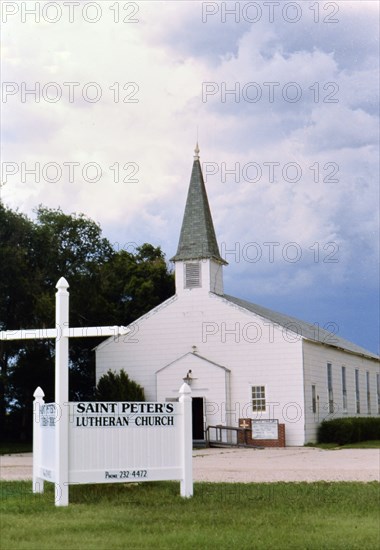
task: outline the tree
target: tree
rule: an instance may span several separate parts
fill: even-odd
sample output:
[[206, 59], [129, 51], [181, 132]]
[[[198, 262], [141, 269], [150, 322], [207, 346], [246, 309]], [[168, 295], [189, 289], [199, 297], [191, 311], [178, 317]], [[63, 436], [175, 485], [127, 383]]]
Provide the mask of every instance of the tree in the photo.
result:
[[[50, 326], [54, 319], [56, 283], [62, 275], [68, 280], [70, 287], [70, 326], [92, 326], [112, 324], [119, 324], [114, 319], [113, 311], [116, 306], [107, 302], [101, 292], [102, 266], [111, 261], [115, 253], [109, 241], [102, 236], [102, 230], [98, 224], [82, 214], [64, 214], [61, 209], [53, 210], [41, 206], [36, 211], [37, 217], [36, 222], [38, 243], [36, 249], [39, 262], [43, 265], [44, 279], [38, 303], [42, 310], [50, 312]], [[94, 379], [95, 359], [92, 350], [102, 339], [77, 338], [70, 340], [70, 399], [92, 399], [95, 383]], [[39, 318], [43, 318], [44, 312], [39, 310]]]
[[[33, 326], [35, 319], [34, 311], [36, 304], [36, 296], [38, 285], [38, 274], [31, 276], [32, 252], [34, 248], [35, 231], [33, 223], [25, 216], [6, 208], [0, 203], [0, 330], [15, 329], [25, 326]], [[0, 341], [0, 432], [4, 435], [6, 413], [12, 398], [9, 387], [9, 371], [11, 366], [15, 361], [19, 353], [19, 343], [11, 342], [7, 343]]]
[[101, 275], [102, 286], [101, 293], [108, 304], [118, 304], [114, 311], [114, 320], [122, 318], [125, 325], [129, 324], [161, 303], [167, 298], [173, 295], [175, 291], [174, 278], [173, 274], [169, 272], [165, 257], [160, 248], [146, 243], [136, 249], [136, 254], [121, 250], [112, 257], [110, 261], [102, 266]]
[[[55, 284], [63, 275], [70, 284], [70, 326], [127, 325], [169, 297], [174, 293], [174, 278], [165, 261], [165, 257], [160, 248], [146, 243], [137, 248], [134, 254], [124, 251], [115, 252], [108, 240], [103, 237], [100, 226], [82, 214], [64, 214], [61, 209], [54, 210], [40, 206], [36, 212], [36, 220], [32, 221], [24, 215], [0, 205], [0, 330], [53, 327], [55, 322]], [[26, 430], [15, 429], [15, 422], [9, 423], [8, 427], [12, 434], [24, 432], [26, 438], [31, 438], [31, 399], [36, 386], [41, 385], [46, 395], [46, 400], [53, 400], [54, 354], [54, 341], [0, 342], [0, 430], [4, 433], [5, 419], [26, 419]], [[92, 350], [102, 339], [76, 338], [70, 340], [70, 400], [93, 399], [95, 387], [95, 358]]]
[[[32, 436], [32, 430], [31, 421], [33, 413], [33, 395], [34, 391], [38, 385], [43, 385], [43, 388], [47, 402], [54, 401], [54, 367], [53, 344], [47, 340], [45, 341], [29, 341], [28, 345], [18, 350], [16, 361], [9, 370], [8, 379], [8, 408], [11, 414], [9, 415], [7, 428], [13, 439], [24, 441], [30, 440]], [[40, 383], [36, 383], [39, 379]]]
[[138, 384], [130, 379], [127, 373], [122, 369], [118, 374], [110, 370], [100, 378], [96, 389], [95, 396], [97, 401], [145, 401], [144, 389]]

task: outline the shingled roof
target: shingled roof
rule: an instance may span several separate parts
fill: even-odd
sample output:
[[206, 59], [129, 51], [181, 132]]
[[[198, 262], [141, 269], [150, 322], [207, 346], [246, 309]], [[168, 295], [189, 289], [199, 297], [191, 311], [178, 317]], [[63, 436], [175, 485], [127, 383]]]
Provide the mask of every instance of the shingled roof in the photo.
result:
[[188, 193], [179, 241], [177, 253], [170, 261], [181, 261], [203, 259], [213, 259], [222, 264], [228, 264], [220, 255], [206, 191], [199, 157], [199, 148], [197, 143], [195, 151], [194, 159]]
[[223, 295], [223, 298], [230, 302], [274, 323], [308, 340], [342, 349], [356, 354], [375, 359], [379, 359], [379, 356], [339, 336], [317, 326], [287, 315], [280, 313], [250, 302], [228, 295]]

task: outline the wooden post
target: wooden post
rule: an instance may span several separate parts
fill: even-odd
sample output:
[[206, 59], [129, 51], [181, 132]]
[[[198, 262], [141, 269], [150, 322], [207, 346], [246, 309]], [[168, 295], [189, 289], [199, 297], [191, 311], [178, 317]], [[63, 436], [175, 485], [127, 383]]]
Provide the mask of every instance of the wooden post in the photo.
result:
[[69, 485], [68, 442], [69, 407], [68, 390], [68, 361], [69, 339], [65, 334], [69, 325], [69, 294], [67, 290], [69, 285], [65, 278], [61, 277], [56, 286], [57, 290], [56, 297], [56, 328], [57, 332], [55, 352], [55, 398], [58, 415], [55, 426], [55, 502], [56, 506], [67, 506], [69, 502]]
[[188, 384], [184, 383], [181, 387], [179, 391], [180, 396], [179, 400], [181, 407], [181, 441], [180, 441], [182, 456], [182, 476], [180, 487], [180, 493], [183, 498], [188, 498], [193, 496], [193, 483], [192, 460], [192, 406], [191, 389]]
[[39, 387], [37, 387], [33, 395], [35, 399], [33, 405], [34, 412], [33, 417], [33, 493], [43, 493], [44, 489], [44, 480], [38, 476], [41, 463], [41, 409], [44, 404], [44, 391]]

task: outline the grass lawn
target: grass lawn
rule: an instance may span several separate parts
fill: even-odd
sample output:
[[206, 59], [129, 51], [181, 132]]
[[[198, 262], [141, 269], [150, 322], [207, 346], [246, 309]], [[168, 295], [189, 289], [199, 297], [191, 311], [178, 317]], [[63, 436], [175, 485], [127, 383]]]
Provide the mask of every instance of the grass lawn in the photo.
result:
[[182, 499], [179, 495], [179, 482], [159, 482], [142, 484], [70, 486], [70, 505], [65, 508], [56, 508], [53, 503], [54, 493], [52, 484], [45, 484], [46, 492], [42, 495], [32, 495], [30, 482], [1, 482], [1, 533], [0, 546], [1, 550], [46, 549], [52, 550], [121, 549], [240, 549], [308, 549], [325, 550], [378, 549], [380, 537], [379, 506], [379, 486], [378, 482], [364, 483], [262, 483], [258, 484], [196, 483], [193, 499]]
[[304, 446], [311, 447], [315, 447], [328, 450], [347, 449], [369, 449], [373, 448], [378, 449], [380, 448], [380, 440], [370, 440], [366, 441], [361, 441], [361, 442], [339, 445], [336, 443], [319, 443], [321, 444], [313, 443], [309, 443]]
[[7, 442], [6, 443], [2, 442], [0, 442], [0, 455], [19, 453], [32, 452], [32, 443]]
[[375, 448], [379, 449], [380, 447], [380, 440], [368, 440], [370, 441], [365, 441], [354, 443], [346, 444], [339, 447], [339, 448], [352, 449], [366, 449]]

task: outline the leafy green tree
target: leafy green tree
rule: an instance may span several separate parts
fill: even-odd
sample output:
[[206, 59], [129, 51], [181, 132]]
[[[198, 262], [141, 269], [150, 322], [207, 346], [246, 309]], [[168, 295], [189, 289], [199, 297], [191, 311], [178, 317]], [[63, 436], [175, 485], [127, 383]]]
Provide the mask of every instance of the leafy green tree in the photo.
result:
[[95, 396], [97, 401], [145, 401], [144, 389], [138, 384], [129, 378], [128, 374], [122, 369], [119, 373], [113, 372], [110, 370], [104, 375], [100, 379], [96, 388]]
[[[15, 329], [33, 325], [35, 319], [36, 297], [38, 289], [38, 274], [32, 274], [31, 269], [35, 238], [34, 224], [25, 216], [6, 208], [0, 203], [0, 330]], [[0, 341], [0, 432], [4, 435], [6, 414], [12, 399], [9, 388], [9, 373], [11, 366], [17, 359], [20, 347], [18, 342], [6, 342]]]
[[11, 438], [23, 441], [31, 440], [32, 430], [31, 421], [33, 413], [33, 395], [34, 391], [38, 385], [43, 386], [46, 402], [54, 401], [54, 366], [53, 345], [50, 340], [40, 341], [29, 341], [28, 345], [18, 350], [16, 361], [9, 370], [8, 381], [8, 400], [10, 412], [7, 429], [14, 436]]
[[[49, 311], [50, 325], [54, 324], [55, 308], [55, 286], [60, 277], [64, 276], [69, 281], [70, 303], [70, 326], [93, 326], [110, 324], [114, 317], [115, 304], [108, 304], [101, 291], [101, 267], [112, 260], [115, 253], [109, 241], [103, 237], [100, 226], [82, 214], [64, 214], [61, 209], [55, 210], [40, 206], [37, 210], [36, 228], [38, 241], [38, 260], [43, 266], [45, 277], [41, 290], [38, 306], [40, 306], [39, 316], [41, 320]], [[92, 349], [103, 339], [91, 338], [76, 338], [70, 340], [70, 399], [91, 399], [94, 391], [94, 381], [95, 359]]]
[[136, 249], [136, 253], [134, 254], [122, 250], [113, 256], [110, 261], [102, 266], [101, 275], [102, 286], [101, 293], [108, 304], [118, 304], [113, 312], [115, 323], [117, 318], [122, 319], [124, 325], [129, 324], [161, 303], [175, 292], [174, 278], [173, 274], [169, 272], [164, 255], [160, 248], [146, 243]]
[[[132, 253], [123, 250], [116, 252], [108, 240], [103, 237], [100, 226], [82, 214], [64, 214], [61, 209], [55, 210], [40, 206], [36, 211], [35, 221], [0, 204], [0, 330], [16, 330], [22, 328], [34, 328], [53, 327], [55, 322], [55, 284], [63, 275], [70, 283], [70, 326], [127, 325], [169, 297], [174, 293], [174, 278], [165, 261], [165, 257], [160, 248], [145, 243]], [[0, 430], [4, 433], [5, 419], [17, 418], [19, 423], [26, 423], [26, 429], [15, 429], [13, 420], [7, 425], [12, 434], [26, 434], [26, 439], [31, 437], [31, 399], [36, 386], [41, 385], [48, 400], [53, 400], [54, 358], [54, 340], [40, 341], [0, 342]], [[70, 342], [70, 400], [93, 399], [95, 387], [95, 358], [92, 349], [103, 339], [73, 338]]]

